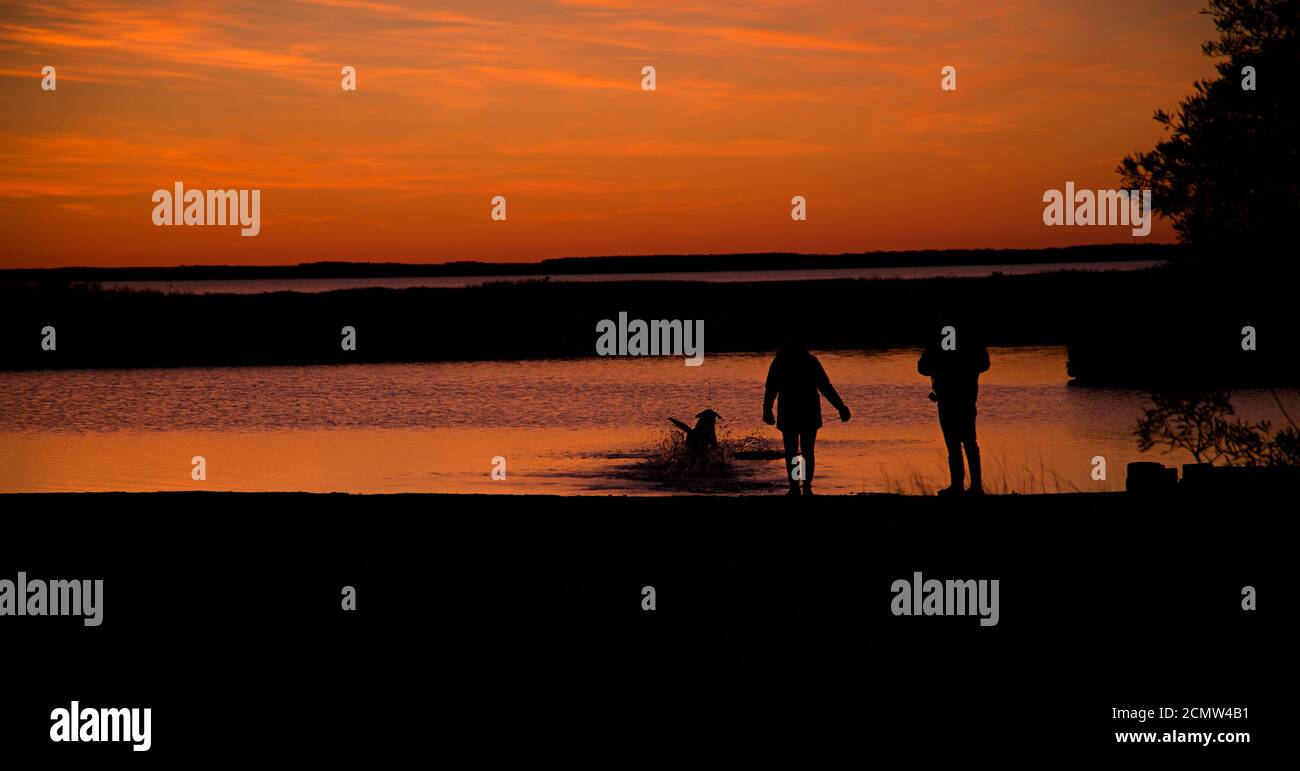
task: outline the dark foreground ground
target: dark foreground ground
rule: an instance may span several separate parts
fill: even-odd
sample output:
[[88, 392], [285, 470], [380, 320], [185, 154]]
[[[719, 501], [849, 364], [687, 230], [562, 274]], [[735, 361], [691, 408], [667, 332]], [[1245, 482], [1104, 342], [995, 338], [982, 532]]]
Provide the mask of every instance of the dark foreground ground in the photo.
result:
[[[611, 767], [642, 758], [723, 762], [754, 758], [803, 765], [907, 758], [921, 767], [945, 758], [985, 761], [1093, 757], [1144, 763], [1239, 765], [1247, 757], [1286, 750], [1292, 738], [1277, 675], [1295, 653], [1280, 627], [1290, 610], [1292, 547], [1276, 501], [1196, 496], [1145, 498], [1119, 494], [1001, 497], [962, 501], [884, 496], [832, 498], [573, 498], [412, 495], [408, 496], [178, 494], [0, 495], [6, 517], [0, 545], [0, 578], [104, 578], [104, 623], [92, 629], [71, 618], [0, 617], [6, 659], [0, 741], [11, 752], [136, 762], [243, 758], [273, 750], [274, 757], [367, 758], [367, 764], [466, 756], [489, 762], [501, 753], [533, 752], [540, 761], [588, 761]], [[50, 744], [49, 711], [72, 700], [104, 706], [153, 706], [153, 751], [133, 754], [125, 745]], [[927, 579], [999, 579], [999, 623], [983, 628], [975, 617], [893, 616], [893, 583], [918, 571]], [[1118, 745], [1115, 731], [1250, 732], [1251, 745]], [[1112, 708], [1247, 707], [1244, 719], [1116, 720]], [[1260, 610], [1242, 610], [1243, 586], [1256, 587]], [[356, 587], [357, 611], [340, 609], [343, 586]], [[656, 587], [656, 610], [641, 610], [644, 586]]]

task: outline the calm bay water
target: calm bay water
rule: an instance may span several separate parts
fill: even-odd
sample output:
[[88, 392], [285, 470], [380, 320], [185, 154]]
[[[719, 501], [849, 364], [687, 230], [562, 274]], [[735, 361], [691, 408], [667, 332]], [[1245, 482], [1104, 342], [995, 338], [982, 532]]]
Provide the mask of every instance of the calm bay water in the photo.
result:
[[[664, 470], [670, 416], [689, 421], [706, 406], [721, 412], [720, 436], [778, 447], [779, 434], [760, 422], [763, 381], [770, 356], [749, 354], [709, 355], [702, 367], [683, 367], [681, 359], [619, 358], [501, 362], [0, 373], [0, 491], [180, 490], [648, 494], [681, 492], [776, 493], [784, 486], [781, 460], [733, 460], [719, 468], [685, 478]], [[1130, 432], [1147, 398], [1142, 392], [1069, 388], [1063, 348], [993, 348], [991, 370], [982, 378], [979, 429], [989, 488], [1024, 492], [1122, 489], [1125, 463], [1146, 458], [1182, 464], [1188, 455], [1139, 455]], [[816, 486], [824, 493], [923, 491], [946, 484], [945, 457], [928, 381], [915, 373], [916, 350], [822, 353], [818, 355], [853, 413], [853, 421], [841, 424], [828, 406], [818, 442]], [[1268, 391], [1241, 391], [1233, 399], [1242, 417], [1280, 419]], [[1110, 471], [1106, 482], [1091, 481], [1091, 458], [1105, 455]], [[207, 482], [190, 481], [191, 458], [200, 454], [207, 460]], [[493, 481], [489, 474], [494, 456], [506, 457], [507, 480]], [[1279, 392], [1286, 404], [1300, 402], [1300, 391]]]
[[1057, 271], [1118, 271], [1142, 269], [1164, 264], [1160, 261], [1113, 262], [864, 268], [754, 271], [640, 273], [510, 276], [460, 276], [426, 277], [247, 279], [237, 280], [129, 281], [102, 281], [103, 288], [208, 294], [216, 293], [245, 294], [288, 291], [314, 293], [338, 290], [376, 287], [399, 289], [424, 287], [441, 288], [457, 288], [507, 281], [549, 280], [561, 282], [678, 281], [730, 282], [794, 281], [842, 279], [919, 279], [943, 277], [985, 277], [993, 274], [1018, 275]]

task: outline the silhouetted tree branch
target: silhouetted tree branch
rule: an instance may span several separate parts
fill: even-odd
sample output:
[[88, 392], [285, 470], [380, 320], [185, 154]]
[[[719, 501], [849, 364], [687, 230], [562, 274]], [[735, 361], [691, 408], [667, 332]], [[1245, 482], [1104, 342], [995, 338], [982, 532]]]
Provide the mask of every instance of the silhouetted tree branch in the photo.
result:
[[[1180, 239], [1202, 246], [1219, 247], [1220, 253], [1232, 249], [1235, 257], [1260, 257], [1256, 250], [1288, 244], [1293, 240], [1291, 230], [1300, 212], [1300, 158], [1295, 137], [1300, 135], [1300, 43], [1300, 0], [1212, 0], [1204, 13], [1213, 16], [1220, 39], [1202, 44], [1205, 55], [1227, 58], [1216, 66], [1219, 79], [1195, 82], [1192, 92], [1173, 113], [1157, 109], [1153, 116], [1170, 134], [1152, 150], [1125, 156], [1117, 170], [1128, 188], [1151, 188], [1155, 212], [1171, 219]], [[1242, 69], [1250, 65], [1256, 72], [1256, 90], [1244, 90]]]
[[1229, 391], [1211, 391], [1196, 393], [1155, 393], [1151, 395], [1154, 406], [1145, 410], [1135, 429], [1139, 450], [1144, 453], [1159, 445], [1167, 448], [1166, 452], [1180, 448], [1189, 452], [1198, 463], [1215, 463], [1221, 461], [1226, 465], [1247, 466], [1300, 466], [1300, 433], [1292, 426], [1272, 435], [1270, 421], [1246, 423], [1235, 417]]

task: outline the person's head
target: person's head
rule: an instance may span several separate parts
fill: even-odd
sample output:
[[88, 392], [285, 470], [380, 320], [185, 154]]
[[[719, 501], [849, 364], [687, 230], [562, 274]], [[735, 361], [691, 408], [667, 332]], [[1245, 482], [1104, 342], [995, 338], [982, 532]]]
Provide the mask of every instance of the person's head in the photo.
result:
[[977, 350], [984, 345], [983, 327], [977, 320], [969, 316], [946, 313], [927, 330], [922, 344], [928, 349], [943, 353], [958, 351], [967, 352]]
[[781, 348], [787, 350], [792, 350], [797, 351], [806, 350], [806, 340], [805, 331], [802, 325], [796, 321], [787, 321], [784, 325], [782, 331]]

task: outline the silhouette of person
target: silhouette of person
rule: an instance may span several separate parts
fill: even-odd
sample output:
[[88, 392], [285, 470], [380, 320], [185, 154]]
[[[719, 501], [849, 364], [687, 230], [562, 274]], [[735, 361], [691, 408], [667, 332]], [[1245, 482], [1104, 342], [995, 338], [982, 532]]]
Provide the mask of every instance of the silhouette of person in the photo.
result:
[[943, 327], [952, 331], [951, 336], [941, 333], [921, 355], [917, 367], [919, 374], [932, 377], [933, 390], [929, 398], [937, 403], [940, 424], [947, 450], [951, 482], [949, 487], [939, 491], [940, 495], [962, 494], [964, 481], [963, 446], [970, 466], [971, 487], [969, 493], [983, 494], [980, 453], [976, 439], [976, 407], [979, 375], [991, 368], [987, 348], [967, 335], [958, 344], [955, 327]]
[[[806, 349], [797, 333], [788, 331], [770, 366], [765, 385], [763, 421], [769, 425], [775, 424], [782, 434], [789, 487], [788, 495], [800, 495], [800, 484], [794, 473], [796, 457], [802, 453], [804, 464], [803, 495], [811, 495], [815, 463], [814, 455], [817, 430], [822, 426], [820, 392], [838, 411], [841, 421], [850, 420], [850, 412], [837, 393], [818, 359]], [[772, 412], [774, 400], [777, 407], [777, 417]]]

